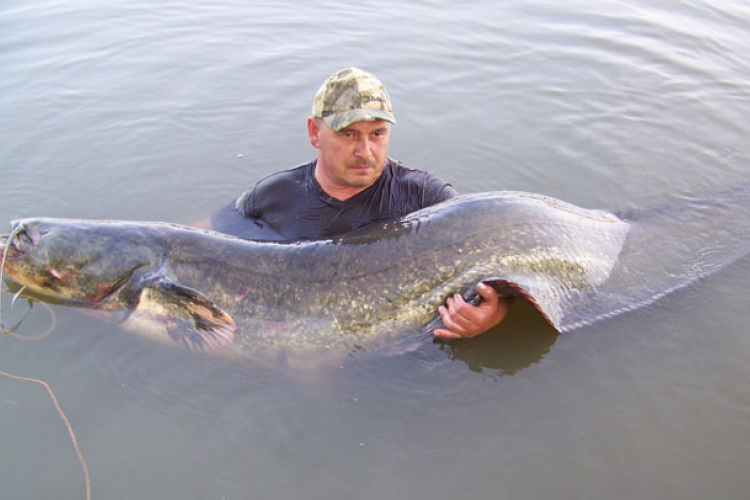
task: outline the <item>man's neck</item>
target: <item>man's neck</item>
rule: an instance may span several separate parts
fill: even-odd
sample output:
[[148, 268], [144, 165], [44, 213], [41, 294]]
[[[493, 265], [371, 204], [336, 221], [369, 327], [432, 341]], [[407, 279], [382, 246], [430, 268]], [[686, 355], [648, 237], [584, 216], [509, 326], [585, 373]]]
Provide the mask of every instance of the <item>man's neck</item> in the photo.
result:
[[318, 180], [324, 192], [333, 198], [339, 201], [344, 201], [367, 189], [367, 187], [363, 188], [341, 188], [329, 187], [325, 186]]

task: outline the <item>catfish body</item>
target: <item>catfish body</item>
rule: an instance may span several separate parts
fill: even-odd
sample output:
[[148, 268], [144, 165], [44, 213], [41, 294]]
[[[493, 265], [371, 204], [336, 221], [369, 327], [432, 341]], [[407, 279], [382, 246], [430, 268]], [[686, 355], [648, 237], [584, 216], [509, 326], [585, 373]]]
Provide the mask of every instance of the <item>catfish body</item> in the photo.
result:
[[[17, 220], [5, 242], [3, 273], [39, 298], [108, 311], [124, 311], [132, 322], [160, 324], [169, 337], [189, 347], [307, 355], [330, 350], [344, 352], [381, 348], [409, 339], [440, 322], [436, 310], [452, 293], [463, 293], [468, 300], [476, 297], [475, 285], [482, 280], [506, 294], [518, 295], [531, 302], [556, 330], [563, 331], [607, 317], [658, 296], [660, 291], [648, 286], [637, 288], [637, 281], [650, 274], [649, 246], [659, 242], [658, 232], [671, 229], [685, 239], [691, 235], [689, 212], [730, 217], [735, 208], [748, 205], [747, 188], [715, 201], [659, 211], [645, 220], [624, 220], [608, 212], [585, 209], [541, 195], [516, 192], [496, 192], [461, 196], [397, 219], [328, 240], [285, 243], [252, 241], [168, 223], [45, 219]], [[745, 222], [735, 223], [743, 239], [749, 231]], [[675, 256], [689, 268], [693, 254]], [[737, 244], [735, 254], [739, 255], [745, 246]], [[667, 285], [675, 289], [671, 272]], [[661, 253], [655, 261], [670, 259]]]
[[460, 292], [471, 298], [479, 281], [486, 281], [504, 292], [525, 296], [559, 330], [563, 325], [566, 302], [574, 299], [577, 290], [594, 287], [607, 280], [630, 226], [607, 212], [582, 209], [547, 197], [525, 193], [503, 192], [459, 197], [404, 217], [330, 240], [289, 243], [257, 242], [167, 223], [46, 219], [25, 219], [14, 223], [5, 254], [4, 274], [40, 296], [80, 306], [129, 312], [132, 320], [158, 322], [175, 340], [195, 348], [233, 347], [250, 351], [305, 352], [335, 349], [350, 351], [383, 346], [417, 333], [437, 317], [437, 308], [453, 293]]

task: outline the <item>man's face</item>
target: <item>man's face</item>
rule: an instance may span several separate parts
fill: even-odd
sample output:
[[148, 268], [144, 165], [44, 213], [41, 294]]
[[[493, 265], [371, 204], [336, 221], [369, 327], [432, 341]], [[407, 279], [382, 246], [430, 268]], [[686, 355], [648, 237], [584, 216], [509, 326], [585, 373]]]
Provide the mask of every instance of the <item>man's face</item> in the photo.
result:
[[356, 122], [340, 131], [334, 131], [321, 120], [312, 119], [308, 120], [308, 130], [312, 145], [318, 149], [318, 159], [316, 175], [324, 188], [332, 186], [340, 190], [351, 191], [352, 195], [368, 187], [376, 181], [382, 172], [386, 160], [390, 130], [390, 123], [381, 120]]

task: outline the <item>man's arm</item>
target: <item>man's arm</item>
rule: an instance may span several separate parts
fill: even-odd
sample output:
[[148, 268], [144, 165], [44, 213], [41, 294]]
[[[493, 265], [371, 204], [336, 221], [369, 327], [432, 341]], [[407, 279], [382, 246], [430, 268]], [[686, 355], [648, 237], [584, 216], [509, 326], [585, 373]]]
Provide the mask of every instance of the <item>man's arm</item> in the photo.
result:
[[209, 229], [222, 233], [247, 239], [270, 241], [284, 240], [283, 236], [266, 225], [262, 221], [248, 217], [243, 216], [236, 207], [236, 200], [232, 201], [212, 215], [192, 222], [188, 225], [198, 228]]
[[500, 298], [494, 288], [481, 282], [477, 287], [477, 291], [482, 298], [482, 302], [476, 306], [466, 303], [462, 296], [458, 294], [448, 298], [445, 306], [440, 306], [439, 311], [446, 329], [437, 329], [434, 333], [435, 337], [448, 340], [473, 337], [490, 329], [501, 322], [509, 311], [513, 299], [509, 297]]

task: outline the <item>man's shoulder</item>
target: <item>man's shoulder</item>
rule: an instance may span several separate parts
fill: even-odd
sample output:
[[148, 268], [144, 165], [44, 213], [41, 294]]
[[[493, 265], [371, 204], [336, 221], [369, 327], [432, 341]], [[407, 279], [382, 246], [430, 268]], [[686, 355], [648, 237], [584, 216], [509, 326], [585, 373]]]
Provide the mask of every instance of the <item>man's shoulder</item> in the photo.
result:
[[455, 196], [458, 194], [452, 185], [431, 172], [406, 166], [403, 162], [388, 158], [387, 165], [390, 175], [395, 182], [411, 191], [415, 190], [419, 192], [421, 200], [420, 205], [424, 206], [436, 203]]
[[277, 171], [259, 179], [248, 191], [255, 190], [260, 190], [271, 189], [281, 185], [287, 185], [290, 183], [301, 183], [305, 182], [309, 171], [312, 167], [312, 162], [304, 164], [285, 170]]
[[252, 186], [246, 190], [236, 199], [235, 207], [243, 216], [254, 218], [268, 209], [268, 205], [278, 204], [280, 200], [288, 199], [292, 197], [299, 196], [305, 192], [309, 173], [312, 167], [312, 162], [289, 169], [275, 172], [260, 179]]
[[422, 174], [433, 175], [423, 170], [413, 168], [406, 165], [401, 161], [388, 157], [386, 160], [386, 166], [395, 174], [403, 176], [418, 175], [424, 175]]
[[411, 181], [426, 182], [424, 181], [434, 182], [442, 184], [448, 184], [436, 175], [427, 171], [407, 166], [401, 161], [389, 158], [387, 160], [387, 165], [390, 170], [392, 175], [398, 180], [407, 182]]

